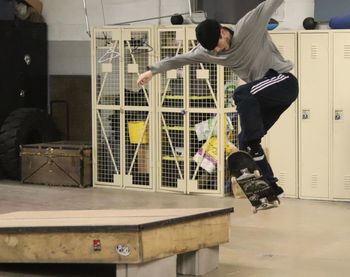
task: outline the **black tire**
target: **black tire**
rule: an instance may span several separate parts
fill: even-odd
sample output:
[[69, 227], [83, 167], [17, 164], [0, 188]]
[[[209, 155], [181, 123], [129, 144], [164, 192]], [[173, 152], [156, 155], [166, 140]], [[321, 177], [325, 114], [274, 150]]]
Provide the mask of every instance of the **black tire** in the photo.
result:
[[57, 140], [58, 136], [54, 123], [47, 113], [42, 110], [34, 108], [20, 108], [13, 111], [5, 120], [0, 130], [0, 160], [1, 166], [5, 174], [10, 178], [19, 180], [21, 177], [21, 169], [19, 153], [19, 146], [25, 144], [29, 144], [45, 142]]

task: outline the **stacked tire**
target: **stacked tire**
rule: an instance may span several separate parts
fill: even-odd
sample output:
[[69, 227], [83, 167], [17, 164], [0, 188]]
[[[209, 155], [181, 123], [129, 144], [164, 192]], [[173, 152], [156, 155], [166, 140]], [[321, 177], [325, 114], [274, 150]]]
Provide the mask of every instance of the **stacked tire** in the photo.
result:
[[20, 145], [38, 143], [52, 141], [57, 139], [57, 132], [53, 121], [45, 111], [35, 108], [19, 108], [10, 113], [2, 125], [0, 131], [0, 162], [3, 172], [9, 178], [18, 180], [21, 178], [20, 150]]

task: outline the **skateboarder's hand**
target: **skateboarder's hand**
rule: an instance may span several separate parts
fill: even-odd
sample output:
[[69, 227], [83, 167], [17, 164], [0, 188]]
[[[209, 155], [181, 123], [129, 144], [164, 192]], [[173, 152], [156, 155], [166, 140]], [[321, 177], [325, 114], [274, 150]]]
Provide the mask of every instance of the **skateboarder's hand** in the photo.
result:
[[153, 75], [151, 71], [149, 71], [151, 70], [147, 71], [139, 75], [139, 77], [137, 81], [137, 84], [141, 86], [146, 84], [147, 83], [151, 80]]

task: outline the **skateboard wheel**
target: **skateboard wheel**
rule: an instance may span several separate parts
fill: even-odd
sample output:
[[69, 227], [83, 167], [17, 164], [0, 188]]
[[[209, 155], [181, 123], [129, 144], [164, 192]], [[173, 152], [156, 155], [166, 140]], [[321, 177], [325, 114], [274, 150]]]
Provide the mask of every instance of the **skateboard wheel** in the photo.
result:
[[254, 176], [258, 178], [259, 177], [262, 175], [260, 173], [259, 170], [254, 170]]
[[252, 209], [251, 209], [254, 214], [258, 213], [257, 212], [257, 208], [256, 207], [252, 207]]
[[280, 203], [279, 200], [277, 200], [273, 201], [273, 203], [274, 207], [278, 207]]

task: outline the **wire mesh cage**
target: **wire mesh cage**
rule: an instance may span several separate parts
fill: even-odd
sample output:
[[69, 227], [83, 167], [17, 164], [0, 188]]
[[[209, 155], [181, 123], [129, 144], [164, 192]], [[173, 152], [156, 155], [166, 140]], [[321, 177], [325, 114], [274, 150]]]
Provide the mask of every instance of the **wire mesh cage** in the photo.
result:
[[184, 180], [185, 176], [184, 166], [185, 158], [185, 149], [184, 147], [185, 137], [184, 114], [177, 112], [162, 112], [161, 115], [161, 174], [161, 182], [160, 184], [162, 189], [181, 189], [181, 186], [179, 185], [179, 181]]
[[[230, 192], [231, 185], [227, 183], [224, 187], [224, 182], [227, 178], [225, 167], [225, 155], [235, 147], [232, 143], [236, 143], [238, 121], [231, 93], [232, 86], [225, 87], [223, 83], [236, 83], [235, 76], [230, 69], [224, 69], [216, 64], [201, 63], [190, 65], [161, 74], [159, 83], [160, 93], [160, 106], [159, 120], [161, 125], [159, 135], [161, 151], [160, 157], [162, 161], [159, 169], [160, 189], [184, 191], [186, 193], [200, 193], [222, 195]], [[161, 59], [172, 57], [191, 50], [197, 45], [194, 33], [194, 26], [183, 28], [163, 28], [159, 30], [158, 39], [158, 46]], [[224, 89], [228, 94], [223, 93]]]
[[226, 155], [237, 146], [238, 118], [232, 96], [239, 82], [231, 69], [212, 64], [204, 63], [190, 65], [162, 73], [145, 86], [139, 87], [136, 83], [138, 76], [154, 61], [171, 57], [190, 51], [197, 44], [194, 33], [194, 27], [172, 26], [157, 28], [157, 39], [152, 38], [153, 29], [141, 27], [117, 27], [96, 30], [94, 38], [94, 57], [93, 61], [94, 75], [94, 105], [96, 164], [96, 183], [101, 185], [137, 189], [155, 189], [162, 191], [177, 191], [187, 193], [201, 193], [219, 195], [230, 193], [231, 186], [225, 162]]
[[97, 178], [98, 182], [105, 183], [113, 183], [114, 178], [114, 174], [119, 174], [120, 170], [120, 132], [113, 127], [120, 119], [120, 113], [116, 111], [97, 111], [98, 117], [96, 138], [97, 148]]
[[[93, 112], [93, 117], [95, 120], [96, 131], [94, 135], [96, 154], [97, 167], [94, 175], [98, 182], [103, 183], [113, 183], [114, 178], [114, 174], [119, 174], [121, 166], [120, 162], [121, 158], [120, 153], [120, 129], [114, 126], [119, 126], [120, 122], [120, 66], [120, 36], [119, 32], [110, 30], [101, 30], [95, 32], [94, 39], [95, 56], [93, 69], [94, 89], [93, 101], [95, 108]], [[107, 109], [102, 107], [109, 107]]]
[[192, 180], [197, 180], [197, 190], [205, 190], [212, 191], [210, 190], [218, 191], [218, 186], [217, 182], [218, 178], [217, 170], [218, 160], [218, 151], [220, 151], [217, 138], [218, 134], [218, 122], [219, 118], [217, 114], [207, 113], [196, 113], [192, 112], [189, 116], [190, 128], [189, 155], [191, 158], [189, 161], [189, 178]]
[[149, 132], [150, 116], [149, 112], [145, 111], [126, 111], [125, 118], [125, 134], [126, 132], [125, 141], [125, 171], [126, 175], [130, 175], [133, 177], [133, 181], [132, 185], [145, 186], [150, 186], [150, 143]]
[[[222, 150], [218, 138], [221, 134], [219, 127], [220, 115], [218, 99], [218, 67], [216, 64], [201, 63], [188, 65], [188, 85], [189, 95], [188, 99], [189, 121], [189, 155], [188, 168], [189, 180], [193, 180], [189, 189], [194, 192], [220, 193], [222, 187], [219, 183], [221, 178], [217, 169], [220, 162]], [[198, 43], [195, 39], [191, 38], [187, 40], [187, 47], [188, 51], [192, 50]]]
[[[160, 107], [179, 108], [183, 108], [184, 106], [185, 93], [184, 72], [184, 67], [172, 70], [171, 70], [161, 74], [160, 79]], [[164, 59], [178, 55], [183, 54], [185, 46], [184, 41], [184, 28], [178, 28], [176, 29], [160, 29], [158, 34], [159, 38], [158, 43], [160, 59]]]
[[149, 31], [145, 30], [136, 31], [132, 30], [126, 30], [126, 35], [123, 34], [124, 50], [124, 79], [123, 77], [124, 84], [125, 106], [148, 106], [150, 105], [148, 85], [144, 86], [140, 88], [137, 84], [138, 75], [146, 70], [146, 68], [150, 63], [150, 57], [154, 51], [151, 40]]
[[[159, 131], [160, 147], [160, 155], [159, 157], [161, 161], [159, 169], [159, 189], [170, 191], [174, 190], [179, 191], [183, 190], [183, 184], [185, 177], [185, 152], [184, 148], [185, 134], [185, 123], [183, 111], [185, 106], [185, 92], [184, 67], [166, 71], [160, 74], [159, 83], [159, 117], [158, 119], [160, 127]], [[158, 41], [159, 59], [166, 59], [184, 53], [185, 46], [184, 41], [184, 27], [165, 27], [158, 30]]]
[[93, 72], [94, 76], [93, 87], [95, 94], [93, 98], [93, 115], [95, 122], [94, 144], [96, 151], [95, 185], [148, 189], [152, 188], [151, 182], [152, 172], [151, 159], [150, 155], [152, 148], [151, 142], [154, 136], [153, 127], [153, 102], [149, 85], [140, 87], [137, 86], [137, 78], [152, 61], [153, 46], [152, 28], [109, 28], [96, 29], [94, 33], [94, 39]]
[[236, 112], [211, 113], [197, 112], [190, 112], [189, 121], [190, 128], [189, 149], [189, 155], [191, 158], [189, 161], [189, 178], [192, 182], [191, 190], [195, 192], [229, 194], [231, 190], [230, 176], [226, 166], [226, 158], [232, 153], [237, 150], [236, 146], [237, 142], [238, 121]]
[[[216, 64], [200, 63], [198, 64], [189, 65], [189, 71], [188, 75], [189, 85], [189, 108], [218, 108], [219, 106], [217, 101], [218, 83], [218, 67]], [[192, 50], [197, 44], [197, 40], [190, 39], [187, 43], [187, 47], [188, 51]]]
[[124, 182], [124, 187], [145, 188], [152, 188], [151, 179], [151, 159], [150, 154], [152, 149], [151, 144], [153, 136], [152, 128], [153, 114], [152, 110], [153, 108], [150, 86], [148, 84], [140, 88], [137, 84], [137, 80], [140, 73], [144, 72], [147, 66], [152, 63], [154, 52], [154, 44], [152, 38], [152, 32], [148, 29], [141, 28], [137, 29], [123, 29], [124, 65], [123, 79], [124, 83], [124, 99], [125, 119], [124, 123], [125, 135], [124, 156], [125, 174], [132, 177], [132, 181]]
[[[238, 134], [239, 132], [239, 120], [238, 115], [234, 101], [233, 96], [235, 89], [239, 86], [241, 81], [231, 68], [224, 67], [223, 72], [224, 76], [223, 77], [223, 97], [224, 107], [225, 121], [224, 125], [226, 130], [226, 135], [225, 139], [228, 140], [224, 142], [227, 148], [230, 142], [237, 148], [234, 151], [239, 148]], [[225, 158], [225, 167], [224, 165], [225, 170], [224, 179], [225, 188], [227, 191], [230, 183], [231, 185], [231, 179], [227, 164]], [[229, 155], [229, 153], [225, 153], [225, 156]]]

